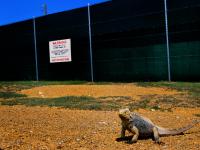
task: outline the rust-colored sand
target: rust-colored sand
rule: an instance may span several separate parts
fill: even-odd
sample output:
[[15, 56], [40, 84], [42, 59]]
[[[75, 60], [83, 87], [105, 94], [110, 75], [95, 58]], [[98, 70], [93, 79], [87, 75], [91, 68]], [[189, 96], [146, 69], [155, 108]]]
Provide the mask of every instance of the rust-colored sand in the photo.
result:
[[34, 88], [25, 90], [23, 90], [19, 93], [25, 94], [31, 97], [43, 97], [48, 98], [68, 96], [90, 96], [94, 97], [115, 96], [129, 96], [133, 98], [134, 99], [138, 99], [142, 95], [173, 95], [178, 93], [177, 91], [164, 88], [146, 87], [140, 87], [133, 84], [117, 84], [115, 85], [57, 85], [38, 87]]
[[[76, 110], [72, 110], [61, 108], [37, 107], [13, 106], [0, 106], [0, 149], [10, 150], [8, 149], [21, 150], [54, 150], [58, 149], [69, 150], [146, 150], [196, 150], [200, 149], [200, 124], [188, 131], [184, 135], [165, 137], [161, 138], [163, 144], [159, 145], [154, 143], [151, 139], [141, 140], [134, 144], [127, 144], [123, 142], [116, 142], [115, 138], [119, 137], [120, 133], [120, 121], [116, 111], [98, 111]], [[26, 94], [30, 97], [44, 97], [48, 98], [66, 96], [90, 96], [94, 97], [113, 96], [129, 96], [136, 100], [140, 98], [140, 96], [151, 95], [175, 95], [179, 93], [177, 91], [160, 88], [152, 88], [138, 87], [132, 84], [118, 84], [116, 85], [78, 85], [46, 86], [20, 91], [20, 93]], [[172, 112], [150, 111], [141, 109], [137, 111], [147, 117], [160, 126], [171, 128], [179, 128], [189, 123], [194, 119], [200, 119], [194, 114], [200, 114], [200, 107], [195, 108], [176, 108], [172, 109]]]
[[[187, 150], [196, 150], [200, 149], [200, 127], [199, 125], [188, 131], [184, 135], [165, 137], [161, 138], [161, 142], [165, 142], [161, 145], [155, 144], [151, 139], [145, 140], [140, 140], [136, 143], [131, 145], [121, 142], [116, 142], [115, 139], [119, 136], [120, 130], [120, 121], [117, 115], [117, 112], [95, 111], [72, 110], [55, 108], [41, 107], [34, 107], [16, 106], [12, 107], [2, 106], [0, 108], [0, 148], [5, 149], [26, 150], [31, 149], [35, 150], [39, 149], [52, 150], [56, 149], [77, 150], [119, 150], [123, 149], [158, 150], [162, 149], [169, 150], [178, 150], [182, 149]], [[152, 119], [156, 123], [164, 127], [177, 128], [187, 124], [193, 119], [195, 118], [193, 114], [200, 114], [200, 109], [186, 109], [180, 108], [178, 109], [174, 109], [173, 112], [162, 112], [158, 111], [154, 112], [145, 110], [139, 110], [139, 113]]]

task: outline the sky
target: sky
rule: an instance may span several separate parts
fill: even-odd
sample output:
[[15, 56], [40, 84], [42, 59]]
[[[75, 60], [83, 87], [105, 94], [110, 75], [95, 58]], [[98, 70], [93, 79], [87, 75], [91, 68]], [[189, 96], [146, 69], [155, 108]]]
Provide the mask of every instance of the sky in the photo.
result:
[[48, 14], [50, 14], [63, 11], [77, 8], [85, 6], [87, 6], [89, 2], [90, 4], [91, 5], [97, 3], [103, 2], [108, 0], [0, 0], [0, 26], [29, 19], [33, 18], [34, 17], [42, 16], [44, 14], [43, 7], [45, 3], [47, 6], [47, 10]]

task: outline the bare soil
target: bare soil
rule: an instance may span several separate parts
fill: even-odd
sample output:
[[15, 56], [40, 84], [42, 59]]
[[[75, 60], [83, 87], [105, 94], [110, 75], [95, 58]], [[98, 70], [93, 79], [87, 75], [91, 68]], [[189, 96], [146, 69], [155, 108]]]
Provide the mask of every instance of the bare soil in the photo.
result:
[[148, 95], [174, 95], [179, 93], [181, 93], [175, 90], [171, 90], [166, 88], [148, 87], [140, 87], [133, 84], [116, 84], [114, 85], [55, 85], [47, 86], [37, 87], [30, 89], [23, 90], [19, 93], [28, 95], [30, 97], [36, 97], [51, 98], [67, 96], [89, 96], [97, 98], [99, 97], [114, 96], [129, 96], [133, 99], [136, 100], [140, 99], [141, 96]]
[[[116, 142], [115, 140], [120, 134], [120, 120], [117, 114], [117, 111], [100, 111], [78, 110], [74, 110], [52, 107], [37, 107], [15, 106], [0, 106], [0, 149], [31, 150], [54, 150], [58, 149], [75, 150], [132, 150], [136, 149], [141, 150], [181, 150], [179, 149], [188, 150], [196, 150], [200, 149], [200, 125], [198, 125], [188, 131], [183, 135], [164, 137], [161, 138], [162, 144], [158, 145], [153, 142], [152, 139], [140, 140], [134, 144], [128, 144], [124, 142]], [[44, 86], [20, 91], [20, 93], [28, 95], [30, 97], [49, 97], [76, 96], [90, 96], [94, 97], [113, 96], [131, 96], [135, 101], [140, 100], [141, 96], [150, 95], [175, 95], [180, 94], [178, 91], [161, 88], [153, 88], [137, 87], [136, 85], [122, 84], [115, 85], [88, 85]], [[156, 110], [148, 110], [140, 109], [136, 111], [149, 118], [158, 125], [169, 128], [178, 128], [186, 125], [195, 119], [199, 119], [200, 109], [199, 107], [193, 108], [185, 108], [179, 107], [177, 108], [173, 108], [171, 112], [164, 112]]]

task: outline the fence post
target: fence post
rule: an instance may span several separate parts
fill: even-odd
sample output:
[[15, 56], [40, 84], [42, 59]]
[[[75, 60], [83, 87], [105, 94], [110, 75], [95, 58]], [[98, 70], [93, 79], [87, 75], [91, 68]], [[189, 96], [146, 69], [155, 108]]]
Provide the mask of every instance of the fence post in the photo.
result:
[[90, 11], [90, 5], [88, 2], [88, 24], [89, 38], [89, 42], [90, 56], [90, 64], [91, 78], [92, 83], [94, 81], [93, 72], [93, 61], [92, 46], [92, 39], [91, 30], [91, 26]]
[[166, 39], [166, 43], [167, 55], [167, 59], [168, 73], [168, 80], [170, 83], [171, 79], [171, 71], [170, 56], [169, 42], [169, 38], [168, 25], [168, 13], [167, 4], [167, 0], [164, 0], [164, 4], [165, 14], [165, 27]]
[[33, 30], [34, 34], [34, 43], [35, 57], [35, 67], [36, 75], [35, 73], [36, 77], [36, 81], [39, 81], [38, 72], [38, 64], [37, 51], [37, 42], [36, 31], [35, 18], [34, 16], [33, 18], [33, 28], [34, 32]]

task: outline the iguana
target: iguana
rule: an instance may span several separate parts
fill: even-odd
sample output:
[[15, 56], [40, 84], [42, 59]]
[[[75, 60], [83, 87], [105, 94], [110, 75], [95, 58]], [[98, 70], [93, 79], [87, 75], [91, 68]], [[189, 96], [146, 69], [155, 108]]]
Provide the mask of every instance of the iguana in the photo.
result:
[[200, 122], [199, 120], [194, 121], [190, 124], [182, 128], [176, 129], [171, 130], [166, 128], [160, 127], [156, 125], [149, 119], [144, 117], [139, 114], [133, 112], [133, 113], [127, 108], [125, 109], [120, 109], [119, 112], [119, 116], [121, 119], [122, 126], [121, 133], [121, 137], [116, 139], [118, 141], [127, 140], [128, 138], [128, 137], [125, 137], [125, 131], [128, 130], [131, 134], [132, 132], [133, 136], [129, 137], [130, 140], [127, 142], [132, 143], [133, 143], [137, 142], [138, 138], [152, 138], [154, 139], [156, 143], [160, 143], [160, 141], [159, 137], [183, 134], [183, 132], [187, 131], [188, 130]]

